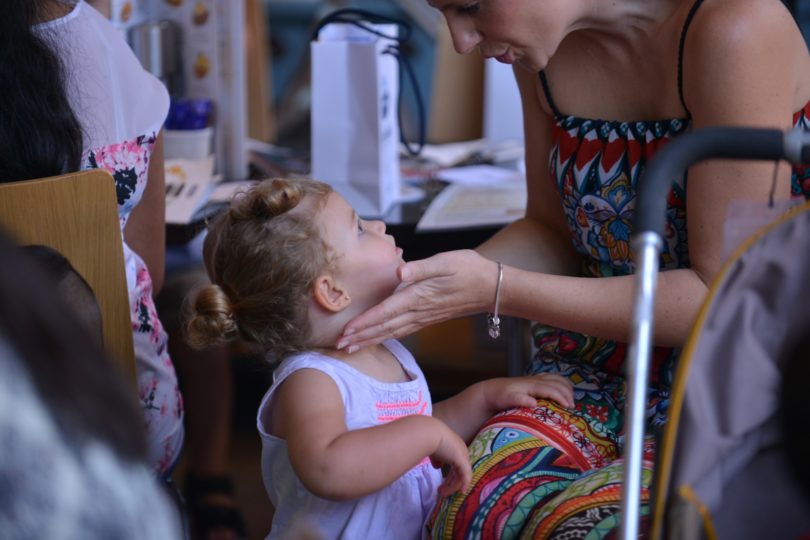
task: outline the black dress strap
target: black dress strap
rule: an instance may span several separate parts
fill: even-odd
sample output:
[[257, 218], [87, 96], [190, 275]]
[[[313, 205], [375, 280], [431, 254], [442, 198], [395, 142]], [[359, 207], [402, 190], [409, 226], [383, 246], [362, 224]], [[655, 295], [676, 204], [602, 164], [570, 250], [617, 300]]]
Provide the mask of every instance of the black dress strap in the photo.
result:
[[677, 76], [678, 92], [680, 100], [687, 114], [687, 118], [691, 118], [691, 113], [686, 105], [683, 93], [683, 57], [685, 45], [685, 41], [688, 29], [698, 9], [703, 2], [703, 0], [696, 0], [688, 13], [683, 26], [680, 38], [678, 54]]
[[551, 109], [554, 116], [558, 118], [562, 116], [560, 112], [557, 108], [552, 97], [551, 93], [544, 70], [538, 72], [542, 88], [548, 104]]

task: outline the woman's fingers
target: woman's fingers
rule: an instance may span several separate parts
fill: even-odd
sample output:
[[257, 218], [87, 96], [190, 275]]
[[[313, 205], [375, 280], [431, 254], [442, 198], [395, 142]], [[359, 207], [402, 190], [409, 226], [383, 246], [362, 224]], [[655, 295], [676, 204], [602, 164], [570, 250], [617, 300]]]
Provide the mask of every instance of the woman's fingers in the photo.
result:
[[538, 376], [532, 377], [535, 379], [531, 392], [536, 397], [541, 397], [551, 399], [569, 408], [574, 406], [573, 390], [573, 386], [569, 380], [556, 374], [543, 374]]
[[457, 258], [458, 258], [460, 251], [440, 253], [424, 259], [408, 262], [402, 265], [398, 269], [398, 274], [400, 279], [404, 282], [416, 282], [432, 278], [453, 275], [459, 271]]
[[336, 345], [337, 349], [345, 349], [347, 352], [352, 353], [360, 349], [380, 343], [388, 339], [397, 339], [411, 334], [424, 327], [424, 324], [417, 324], [413, 322], [407, 322], [411, 317], [406, 314], [399, 318], [395, 318], [390, 321], [358, 331], [340, 337]]
[[342, 335], [338, 342], [338, 349], [351, 344], [364, 346], [374, 342], [378, 343], [388, 338], [406, 335], [404, 330], [412, 321], [415, 315], [411, 307], [414, 303], [413, 292], [406, 287], [372, 308], [351, 320], [346, 326]]
[[553, 384], [547, 384], [540, 388], [536, 388], [534, 393], [536, 397], [550, 399], [567, 408], [572, 408], [574, 405], [573, 392], [559, 385]]
[[544, 374], [519, 378], [512, 382], [508, 394], [504, 397], [507, 401], [498, 408], [520, 406], [531, 407], [536, 406], [536, 400], [540, 398], [552, 400], [567, 408], [574, 407], [573, 385], [563, 377], [551, 374]]

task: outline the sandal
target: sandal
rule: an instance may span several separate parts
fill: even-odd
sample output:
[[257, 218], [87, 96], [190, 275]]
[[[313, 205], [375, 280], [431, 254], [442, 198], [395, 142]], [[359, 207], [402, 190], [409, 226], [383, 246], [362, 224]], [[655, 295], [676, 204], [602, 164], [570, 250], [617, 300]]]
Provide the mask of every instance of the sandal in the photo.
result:
[[234, 494], [233, 485], [231, 479], [225, 476], [198, 476], [190, 473], [185, 477], [184, 488], [184, 493], [191, 526], [192, 539], [207, 540], [214, 531], [232, 531], [238, 539], [246, 539], [246, 534], [243, 517], [237, 506], [233, 504], [222, 504], [218, 499], [232, 499]]

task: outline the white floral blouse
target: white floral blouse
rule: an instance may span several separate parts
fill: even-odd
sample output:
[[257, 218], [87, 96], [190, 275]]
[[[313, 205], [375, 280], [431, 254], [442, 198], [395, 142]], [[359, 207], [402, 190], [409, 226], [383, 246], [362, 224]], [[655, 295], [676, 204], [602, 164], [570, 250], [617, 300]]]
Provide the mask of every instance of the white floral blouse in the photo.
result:
[[[59, 53], [64, 65], [70, 102], [83, 127], [83, 144], [82, 169], [103, 168], [110, 172], [115, 180], [122, 234], [132, 211], [140, 202], [147, 184], [149, 162], [156, 139], [168, 112], [169, 100], [167, 91], [159, 80], [144, 70], [120, 33], [99, 12], [80, 0], [66, 16], [37, 26], [35, 30], [45, 37]], [[167, 336], [158, 318], [152, 295], [152, 282], [144, 261], [124, 241], [124, 253], [131, 311], [139, 395], [143, 407], [151, 465], [159, 475], [168, 474], [179, 456], [183, 439], [183, 407], [175, 371], [167, 350]]]

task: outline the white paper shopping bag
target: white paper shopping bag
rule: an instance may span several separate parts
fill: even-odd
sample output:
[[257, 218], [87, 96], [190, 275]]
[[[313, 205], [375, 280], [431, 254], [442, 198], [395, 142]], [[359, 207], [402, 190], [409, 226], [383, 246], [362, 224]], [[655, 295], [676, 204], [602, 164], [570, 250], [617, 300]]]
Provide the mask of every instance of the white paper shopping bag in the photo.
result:
[[311, 79], [312, 176], [331, 185], [353, 205], [360, 215], [367, 217], [381, 217], [400, 196], [398, 99], [399, 91], [399, 67], [396, 54], [391, 53], [396, 44], [397, 24], [383, 24], [334, 22], [323, 26], [311, 46]]

